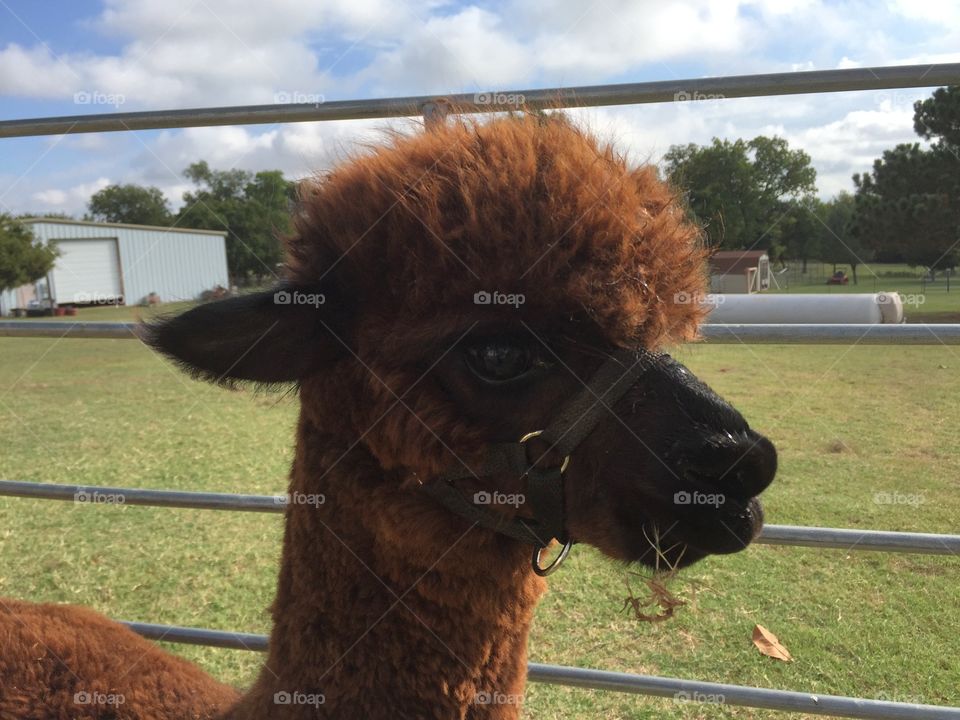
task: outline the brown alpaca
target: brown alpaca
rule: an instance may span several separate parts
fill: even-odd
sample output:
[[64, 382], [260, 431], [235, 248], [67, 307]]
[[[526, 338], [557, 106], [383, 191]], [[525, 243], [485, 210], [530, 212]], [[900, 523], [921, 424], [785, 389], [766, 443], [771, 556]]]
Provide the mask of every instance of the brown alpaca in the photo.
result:
[[[702, 312], [693, 299], [705, 288], [699, 236], [653, 168], [636, 168], [561, 117], [521, 116], [480, 123], [458, 119], [417, 136], [401, 136], [303, 186], [283, 283], [279, 290], [206, 304], [150, 329], [147, 341], [199, 376], [221, 382], [297, 383], [301, 407], [269, 653], [259, 679], [241, 698], [128, 632], [84, 610], [15, 604], [0, 616], [0, 718], [98, 717], [68, 702], [77, 691], [125, 693], [128, 701], [99, 718], [410, 718], [507, 720], [517, 718], [525, 682], [526, 642], [534, 608], [546, 585], [531, 567], [532, 550], [552, 538], [588, 543], [621, 561], [686, 565], [708, 554], [740, 550], [757, 534], [762, 521], [756, 496], [775, 476], [776, 452], [738, 413], [670, 357], [646, 352], [695, 337]], [[496, 464], [512, 452], [527, 469], [513, 473]], [[520, 446], [519, 438], [546, 427], [549, 432]], [[700, 504], [707, 494], [723, 497], [720, 503]]]

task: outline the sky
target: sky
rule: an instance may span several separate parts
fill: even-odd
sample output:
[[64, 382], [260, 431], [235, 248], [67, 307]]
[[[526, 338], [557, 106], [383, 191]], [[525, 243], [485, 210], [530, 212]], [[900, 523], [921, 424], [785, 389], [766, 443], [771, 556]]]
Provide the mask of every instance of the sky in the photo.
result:
[[[435, 94], [472, 93], [729, 75], [960, 61], [960, 2], [897, 0], [876, 3], [793, 0], [650, 2], [643, 0], [507, 0], [482, 5], [431, 0], [273, 0], [265, 3], [231, 0], [0, 0], [0, 119], [130, 111]], [[361, 144], [378, 140], [391, 120], [241, 126], [0, 139], [0, 212], [64, 212], [81, 216], [92, 193], [111, 183], [157, 185], [176, 209], [189, 185], [181, 173], [191, 163], [204, 158], [216, 169], [280, 169], [294, 179], [325, 169]], [[585, 109], [574, 113], [638, 162], [658, 162], [672, 144], [707, 143], [712, 139], [780, 135], [812, 157], [821, 198], [852, 189], [852, 174], [869, 170], [875, 158], [898, 143], [919, 141], [912, 129], [912, 104], [933, 91], [924, 88]]]

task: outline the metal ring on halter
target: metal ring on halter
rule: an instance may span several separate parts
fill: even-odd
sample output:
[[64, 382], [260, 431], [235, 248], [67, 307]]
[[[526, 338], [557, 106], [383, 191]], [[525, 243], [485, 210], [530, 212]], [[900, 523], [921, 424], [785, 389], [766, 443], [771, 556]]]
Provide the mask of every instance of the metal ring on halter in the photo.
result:
[[[542, 435], [545, 430], [537, 430], [525, 434], [519, 441], [520, 444], [524, 444], [531, 439]], [[570, 455], [566, 455], [561, 463], [560, 474], [564, 473], [568, 466], [570, 461]]]
[[545, 577], [551, 574], [561, 565], [568, 555], [573, 543], [571, 540], [567, 540], [564, 544], [558, 556], [546, 567], [542, 567], [540, 563], [541, 554], [547, 548], [543, 547], [539, 547], [535, 549], [532, 559], [532, 569], [538, 576]]

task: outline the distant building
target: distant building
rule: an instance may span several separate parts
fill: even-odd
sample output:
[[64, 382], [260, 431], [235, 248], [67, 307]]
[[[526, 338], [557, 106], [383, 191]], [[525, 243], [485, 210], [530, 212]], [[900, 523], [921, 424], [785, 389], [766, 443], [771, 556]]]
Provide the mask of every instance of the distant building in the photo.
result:
[[0, 314], [8, 314], [16, 308], [25, 308], [52, 301], [54, 305], [139, 304], [155, 293], [160, 302], [197, 299], [203, 291], [229, 284], [225, 244], [226, 232], [39, 218], [23, 220], [38, 240], [55, 244], [61, 252], [52, 271], [34, 284], [0, 292]]
[[713, 254], [710, 260], [711, 292], [719, 294], [740, 293], [753, 293], [770, 288], [771, 269], [768, 254], [763, 251], [720, 251]]

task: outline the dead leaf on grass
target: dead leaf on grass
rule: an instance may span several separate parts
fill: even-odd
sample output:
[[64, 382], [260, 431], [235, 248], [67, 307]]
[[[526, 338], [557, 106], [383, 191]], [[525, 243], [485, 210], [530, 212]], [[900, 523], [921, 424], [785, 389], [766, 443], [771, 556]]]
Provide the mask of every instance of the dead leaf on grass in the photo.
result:
[[782, 661], [789, 662], [793, 660], [791, 655], [774, 634], [762, 626], [758, 624], [754, 626], [752, 638], [753, 642], [761, 654]]

